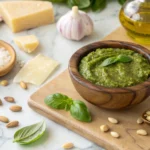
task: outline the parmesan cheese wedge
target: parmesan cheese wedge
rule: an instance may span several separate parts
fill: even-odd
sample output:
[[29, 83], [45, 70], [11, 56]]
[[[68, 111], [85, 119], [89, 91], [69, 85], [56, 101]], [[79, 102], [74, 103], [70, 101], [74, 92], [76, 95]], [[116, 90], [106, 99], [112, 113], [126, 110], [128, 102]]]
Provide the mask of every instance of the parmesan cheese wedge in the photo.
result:
[[28, 53], [32, 53], [37, 48], [39, 44], [39, 42], [36, 36], [32, 35], [29, 35], [25, 36], [20, 36], [15, 38], [14, 41], [19, 48]]
[[56, 68], [59, 64], [58, 62], [41, 54], [38, 55], [34, 58], [25, 64], [24, 66], [15, 77], [14, 80], [14, 82], [18, 83], [22, 81], [26, 83], [29, 83], [37, 85], [41, 85], [49, 76]]
[[46, 25], [54, 22], [54, 13], [52, 3], [45, 1], [30, 1], [32, 0], [25, 1], [21, 0], [23, 1], [4, 1], [0, 2], [0, 13], [2, 17], [6, 24], [10, 27], [13, 32], [18, 32], [23, 30], [30, 29], [44, 25]]

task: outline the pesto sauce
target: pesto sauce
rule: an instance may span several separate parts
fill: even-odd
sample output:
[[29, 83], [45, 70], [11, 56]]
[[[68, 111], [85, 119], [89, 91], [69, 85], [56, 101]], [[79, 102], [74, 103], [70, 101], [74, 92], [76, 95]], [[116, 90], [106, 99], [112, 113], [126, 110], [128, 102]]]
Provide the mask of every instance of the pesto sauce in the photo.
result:
[[[148, 60], [140, 54], [135, 52], [134, 51], [125, 49], [104, 48], [102, 49], [95, 49], [97, 50], [92, 52], [87, 55], [88, 56], [83, 57], [79, 65], [79, 71], [82, 76], [86, 79], [97, 85], [100, 85], [106, 87], [128, 87], [136, 85], [145, 81], [150, 77], [150, 64]], [[110, 57], [112, 57], [120, 55], [121, 54], [126, 55], [132, 58], [132, 61], [127, 63], [118, 62], [105, 67], [101, 66], [101, 63], [106, 59]]]

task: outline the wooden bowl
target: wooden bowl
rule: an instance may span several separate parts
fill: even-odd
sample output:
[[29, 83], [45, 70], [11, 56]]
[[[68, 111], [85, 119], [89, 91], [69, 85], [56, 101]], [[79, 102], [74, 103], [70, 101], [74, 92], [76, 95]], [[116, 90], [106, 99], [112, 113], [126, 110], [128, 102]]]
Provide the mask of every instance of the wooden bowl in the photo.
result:
[[0, 41], [0, 48], [3, 47], [7, 50], [9, 51], [7, 52], [9, 52], [11, 56], [11, 60], [10, 61], [6, 66], [2, 67], [0, 67], [0, 77], [5, 75], [11, 71], [15, 64], [16, 59], [16, 55], [15, 51], [11, 45], [1, 40]]
[[147, 120], [145, 115], [147, 111], [150, 111], [150, 109], [146, 110], [142, 115], [142, 119], [144, 120], [144, 122], [150, 125], [150, 121]]
[[86, 100], [95, 105], [99, 107], [116, 110], [117, 109], [121, 109], [131, 107], [144, 101], [150, 94], [150, 78], [146, 81], [140, 84], [131, 87], [119, 88], [109, 88], [97, 85], [94, 84], [82, 77], [79, 72], [78, 69], [79, 64], [81, 59], [89, 53], [97, 49], [98, 48], [119, 48], [130, 49], [137, 52], [141, 54], [145, 57], [150, 61], [150, 51], [147, 49], [139, 45], [133, 43], [118, 41], [103, 41], [99, 42], [93, 43], [81, 48], [73, 54], [70, 60], [68, 69], [69, 69], [70, 76], [75, 88], [82, 97]]

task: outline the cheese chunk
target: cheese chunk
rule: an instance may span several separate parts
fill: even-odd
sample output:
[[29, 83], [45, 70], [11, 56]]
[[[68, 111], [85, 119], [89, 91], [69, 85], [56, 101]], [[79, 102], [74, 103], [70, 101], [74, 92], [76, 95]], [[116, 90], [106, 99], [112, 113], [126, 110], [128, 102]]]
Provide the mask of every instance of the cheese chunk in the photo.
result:
[[32, 35], [26, 35], [28, 36], [24, 36], [16, 37], [14, 40], [14, 41], [19, 48], [28, 53], [30, 53], [34, 51], [36, 51], [34, 50], [38, 47], [39, 43], [38, 38], [37, 40], [36, 36]]
[[8, 26], [12, 29], [13, 32], [18, 32], [24, 30], [33, 28], [44, 25], [49, 24], [54, 22], [54, 15], [52, 3], [44, 1], [8, 1], [6, 2], [0, 2], [0, 13], [3, 18], [3, 19]]
[[41, 85], [49, 76], [56, 68], [58, 66], [58, 62], [47, 57], [41, 54], [38, 55], [34, 58], [25, 64], [24, 66], [15, 77], [14, 80], [14, 82], [18, 82], [17, 83], [22, 81], [28, 83], [34, 84], [37, 85]]

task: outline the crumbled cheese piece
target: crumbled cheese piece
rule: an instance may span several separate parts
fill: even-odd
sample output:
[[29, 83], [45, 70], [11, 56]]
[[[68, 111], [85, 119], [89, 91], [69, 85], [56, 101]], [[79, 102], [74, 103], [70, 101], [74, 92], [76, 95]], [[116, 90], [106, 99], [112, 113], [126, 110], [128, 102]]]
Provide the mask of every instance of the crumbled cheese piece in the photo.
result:
[[39, 42], [36, 36], [32, 35], [29, 35], [25, 36], [20, 36], [15, 38], [14, 41], [19, 48], [28, 53], [32, 53], [37, 48], [39, 44]]
[[11, 59], [11, 57], [9, 53], [4, 47], [0, 47], [0, 67], [3, 67], [9, 63]]
[[45, 81], [58, 65], [58, 62], [52, 59], [41, 54], [38, 55], [34, 58], [25, 64], [23, 67], [15, 77], [13, 81], [18, 83], [22, 81], [26, 83], [32, 83], [30, 84], [40, 85]]

